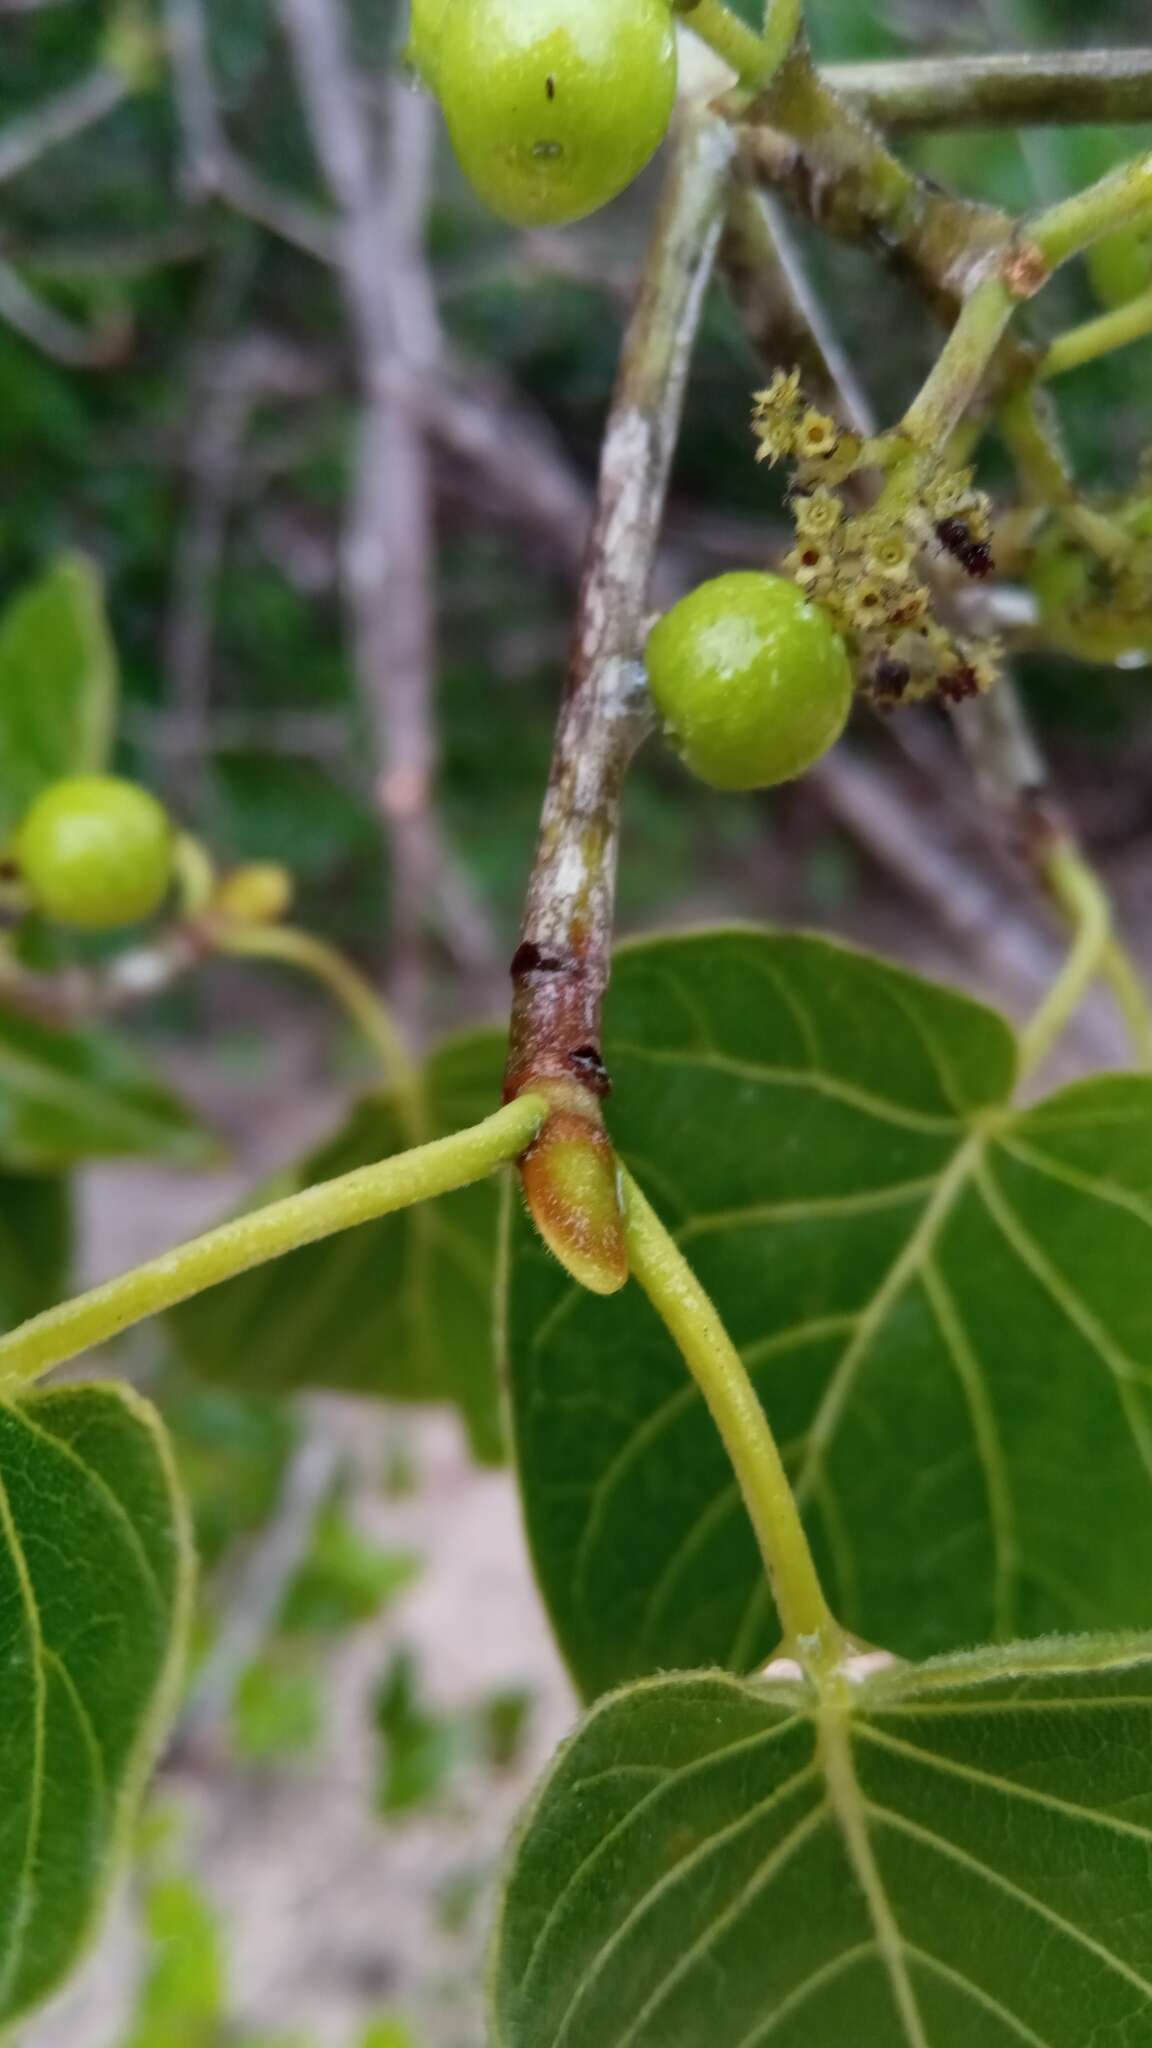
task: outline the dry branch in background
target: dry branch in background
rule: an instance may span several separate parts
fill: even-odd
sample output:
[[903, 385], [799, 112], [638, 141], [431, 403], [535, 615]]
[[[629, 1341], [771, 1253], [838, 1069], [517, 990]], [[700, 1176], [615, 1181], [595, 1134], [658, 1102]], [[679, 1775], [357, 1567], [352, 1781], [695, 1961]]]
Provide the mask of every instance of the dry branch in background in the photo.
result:
[[190, 383], [185, 473], [188, 504], [176, 538], [170, 595], [164, 633], [165, 661], [175, 726], [179, 731], [179, 774], [183, 807], [196, 813], [196, 787], [211, 747], [209, 720], [216, 593], [231, 512], [243, 470], [244, 449], [254, 412], [267, 399], [309, 397], [327, 382], [315, 361], [280, 338], [256, 332], [208, 348]]
[[387, 89], [388, 161], [378, 164], [340, 9], [325, 0], [279, 0], [280, 19], [294, 59], [298, 88], [317, 159], [337, 214], [337, 264], [354, 345], [362, 403], [355, 487], [345, 543], [344, 582], [361, 690], [375, 730], [380, 771], [378, 793], [390, 837], [393, 1001], [408, 1022], [418, 1022], [423, 1000], [429, 922], [439, 925], [461, 965], [480, 977], [491, 972], [496, 950], [487, 922], [446, 846], [432, 797], [437, 753], [433, 696], [435, 673], [435, 551], [431, 471], [426, 431], [403, 394], [404, 379], [424, 378], [443, 357], [439, 320], [424, 248], [434, 120], [432, 105], [394, 80]]

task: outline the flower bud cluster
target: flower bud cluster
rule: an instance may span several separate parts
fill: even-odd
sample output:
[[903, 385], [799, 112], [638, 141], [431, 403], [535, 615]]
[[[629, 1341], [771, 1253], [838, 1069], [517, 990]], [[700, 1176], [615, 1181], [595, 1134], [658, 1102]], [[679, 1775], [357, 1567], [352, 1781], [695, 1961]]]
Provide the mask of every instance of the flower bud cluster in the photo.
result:
[[[861, 693], [882, 707], [934, 696], [952, 702], [991, 688], [999, 671], [999, 647], [993, 640], [963, 637], [936, 615], [931, 588], [918, 571], [918, 558], [931, 547], [950, 555], [968, 577], [982, 578], [992, 571], [990, 506], [968, 471], [951, 468], [936, 455], [926, 456], [897, 435], [863, 438], [807, 403], [796, 371], [779, 373], [755, 398], [753, 422], [758, 460], [791, 462], [794, 472], [791, 502], [797, 541], [780, 566], [829, 612], [850, 646]], [[879, 471], [887, 477], [872, 506], [855, 510], [839, 489], [851, 475]]]

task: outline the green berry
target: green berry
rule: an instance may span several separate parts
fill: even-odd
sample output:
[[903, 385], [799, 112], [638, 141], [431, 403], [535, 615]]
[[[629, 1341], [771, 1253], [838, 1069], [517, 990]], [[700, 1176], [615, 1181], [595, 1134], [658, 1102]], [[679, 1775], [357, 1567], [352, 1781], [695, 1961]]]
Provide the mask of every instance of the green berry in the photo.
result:
[[440, 39], [450, 0], [413, 0], [406, 57], [428, 87], [436, 88]]
[[[1074, 537], [1054, 522], [1042, 537], [1033, 554], [1028, 576], [1049, 644], [1088, 662], [1141, 665], [1152, 658], [1152, 610], [1143, 604], [1129, 610], [1110, 587], [1108, 569]], [[1152, 531], [1152, 500], [1142, 498], [1123, 507], [1117, 520], [1136, 540], [1146, 541]]]
[[655, 152], [666, 132], [676, 93], [676, 44], [670, 0], [448, 0], [435, 57], [437, 87], [458, 160], [476, 189], [497, 213], [521, 225], [557, 225], [593, 213], [626, 187]]
[[705, 582], [670, 610], [653, 629], [647, 648], [649, 687], [670, 738], [694, 772], [717, 789], [746, 790], [770, 786], [801, 774], [837, 740], [847, 720], [853, 696], [852, 670], [845, 644], [826, 613], [789, 580], [756, 572], [736, 572]]
[[29, 897], [36, 910], [59, 923], [92, 930], [109, 929], [148, 918], [159, 907], [169, 887], [173, 868], [173, 833], [166, 811], [148, 792], [131, 783], [113, 777], [87, 776], [62, 780], [49, 786], [33, 803], [17, 835], [16, 854]]

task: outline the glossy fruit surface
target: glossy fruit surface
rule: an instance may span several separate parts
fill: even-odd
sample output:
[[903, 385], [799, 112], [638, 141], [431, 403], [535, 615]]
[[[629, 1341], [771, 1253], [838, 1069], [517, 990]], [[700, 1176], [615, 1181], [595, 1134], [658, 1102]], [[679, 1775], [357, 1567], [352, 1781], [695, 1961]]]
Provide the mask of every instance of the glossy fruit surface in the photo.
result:
[[755, 572], [736, 572], [706, 582], [673, 607], [654, 628], [647, 647], [649, 686], [669, 738], [695, 773], [718, 789], [743, 790], [766, 787], [801, 774], [833, 744], [844, 728], [852, 702], [853, 676], [845, 644], [825, 612], [788, 579]]
[[35, 909], [57, 922], [91, 930], [109, 929], [147, 918], [159, 907], [170, 885], [173, 863], [173, 833], [165, 810], [146, 790], [113, 777], [89, 776], [62, 780], [48, 787], [33, 803], [19, 831], [15, 850], [24, 883]]
[[406, 54], [408, 60], [428, 86], [435, 90], [437, 81], [440, 38], [451, 0], [413, 0]]
[[670, 0], [448, 0], [435, 59], [437, 88], [459, 161], [474, 186], [495, 211], [521, 225], [561, 224], [594, 212], [626, 187], [654, 153], [666, 131], [676, 93], [676, 44]]

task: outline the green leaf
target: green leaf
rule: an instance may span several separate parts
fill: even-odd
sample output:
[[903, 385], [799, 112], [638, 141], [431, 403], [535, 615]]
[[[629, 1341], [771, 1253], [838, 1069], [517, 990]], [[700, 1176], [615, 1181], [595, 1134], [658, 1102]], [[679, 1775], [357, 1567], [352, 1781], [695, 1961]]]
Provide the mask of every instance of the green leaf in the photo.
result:
[[[983, 1639], [1152, 1624], [1152, 1082], [1118, 1075], [1075, 1086], [1033, 1110], [1011, 1111], [1015, 1048], [1006, 1024], [977, 1004], [823, 940], [744, 932], [662, 941], [623, 952], [609, 1002], [605, 1049], [616, 1084], [609, 1120], [624, 1157], [695, 1266], [746, 1361], [789, 1463], [835, 1612], [860, 1636], [917, 1657]], [[609, 1302], [580, 1296], [520, 1223], [513, 1236], [508, 1327], [514, 1423], [531, 1546], [555, 1627], [580, 1687], [589, 1695], [661, 1668], [756, 1668], [779, 1634], [746, 1516], [720, 1442], [669, 1338], [635, 1286]]]
[[63, 1176], [35, 1176], [0, 1172], [0, 1327], [8, 1329], [60, 1300], [66, 1292], [72, 1252], [72, 1207], [69, 1183]]
[[166, 1723], [183, 1654], [190, 1602], [191, 1552], [165, 1440], [153, 1411], [127, 1388], [103, 1384], [52, 1388], [0, 1409], [0, 1989], [0, 2027], [50, 1993], [75, 1960], [101, 1904], [124, 1825]]
[[[202, 1376], [268, 1392], [316, 1385], [401, 1401], [457, 1401], [478, 1456], [491, 1460], [501, 1455], [501, 1426], [493, 1353], [492, 1276], [499, 1225], [500, 1187], [492, 1181], [344, 1233], [219, 1287], [174, 1311], [168, 1320], [182, 1359]], [[433, 1053], [425, 1070], [431, 1137], [458, 1129], [489, 1115], [499, 1096], [504, 1046], [497, 1034], [473, 1034], [449, 1041]], [[390, 1097], [374, 1096], [359, 1103], [340, 1133], [263, 1193], [286, 1194], [405, 1149], [410, 1142]]]
[[509, 1879], [494, 1965], [495, 2042], [506, 2048], [832, 2048], [1087, 2048], [1088, 2043], [1152, 2044], [1152, 1643], [1082, 1638], [861, 1675], [821, 1702], [801, 1682], [747, 1682], [713, 1672], [646, 1681], [603, 1702], [560, 1754], [525, 1823]]
[[107, 761], [115, 719], [118, 687], [116, 660], [105, 615], [101, 582], [94, 564], [81, 555], [65, 555], [11, 603], [0, 620], [0, 843], [9, 836], [41, 788], [64, 776], [103, 769]]
[[9, 1013], [0, 1013], [0, 1155], [6, 1166], [26, 1171], [53, 1171], [93, 1157], [153, 1156], [180, 1165], [204, 1165], [218, 1148], [191, 1113], [124, 1042], [105, 1031], [57, 1032]]

